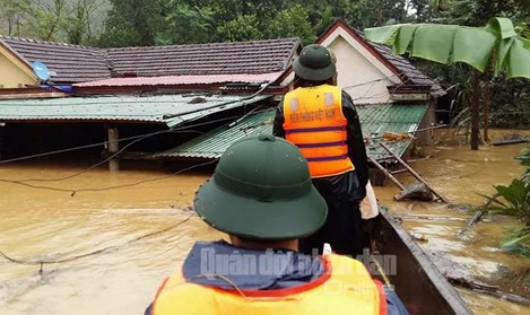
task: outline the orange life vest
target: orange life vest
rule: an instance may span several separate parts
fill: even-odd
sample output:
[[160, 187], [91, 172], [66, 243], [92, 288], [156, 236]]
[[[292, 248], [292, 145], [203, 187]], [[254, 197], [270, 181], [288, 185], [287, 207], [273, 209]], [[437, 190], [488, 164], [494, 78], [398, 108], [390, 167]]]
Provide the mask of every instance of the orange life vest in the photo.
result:
[[284, 112], [284, 122], [283, 127], [286, 134], [286, 139], [296, 145], [301, 151], [308, 162], [311, 177], [321, 177], [337, 175], [354, 170], [354, 165], [348, 156], [347, 137], [347, 120], [342, 111], [341, 89], [330, 85], [321, 85], [313, 87], [298, 88], [286, 94], [284, 98], [283, 108]]
[[386, 298], [381, 284], [373, 280], [362, 263], [348, 257], [331, 254], [323, 258], [326, 271], [321, 277], [312, 282], [299, 286], [290, 288], [273, 290], [230, 290], [215, 288], [187, 282], [180, 272], [172, 276], [163, 283], [153, 304], [152, 315], [171, 315], [175, 314], [198, 315], [244, 314], [261, 315], [283, 314], [302, 315], [366, 315], [387, 314]]

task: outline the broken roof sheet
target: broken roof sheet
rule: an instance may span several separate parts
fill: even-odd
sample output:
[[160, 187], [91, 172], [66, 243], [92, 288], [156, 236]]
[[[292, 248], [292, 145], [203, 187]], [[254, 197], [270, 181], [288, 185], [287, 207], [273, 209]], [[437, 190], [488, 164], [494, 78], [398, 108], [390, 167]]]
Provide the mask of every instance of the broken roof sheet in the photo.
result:
[[[272, 108], [260, 112], [247, 115], [235, 123], [224, 125], [210, 132], [169, 150], [155, 154], [154, 157], [171, 158], [195, 158], [212, 159], [219, 158], [226, 149], [234, 142], [247, 136], [256, 135], [260, 133], [272, 133], [272, 125], [276, 109]], [[415, 133], [427, 109], [427, 104], [410, 105], [392, 104], [381, 104], [379, 105], [356, 105], [362, 127], [364, 137], [371, 139], [367, 151], [368, 155], [377, 159], [389, 155], [379, 145], [385, 131], [400, 133]], [[396, 155], [400, 156], [404, 154], [411, 142], [411, 139], [386, 142]]]
[[162, 123], [171, 128], [187, 121], [194, 120], [218, 112], [258, 102], [270, 97], [266, 95], [252, 97], [246, 96], [235, 96], [217, 95], [211, 96], [189, 95], [164, 95], [160, 96], [109, 96], [87, 97], [73, 97], [38, 99], [24, 99], [0, 100], [0, 121], [60, 121], [64, 120], [81, 121], [116, 121]]

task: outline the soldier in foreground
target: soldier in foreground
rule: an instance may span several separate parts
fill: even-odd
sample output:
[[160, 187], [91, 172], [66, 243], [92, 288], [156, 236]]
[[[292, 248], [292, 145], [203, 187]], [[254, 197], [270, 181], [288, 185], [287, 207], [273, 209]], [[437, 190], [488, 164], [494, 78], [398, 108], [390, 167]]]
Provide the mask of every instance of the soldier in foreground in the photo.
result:
[[211, 314], [313, 314], [317, 315], [364, 314], [408, 314], [397, 296], [372, 278], [362, 263], [349, 257], [332, 254], [321, 256], [309, 256], [298, 252], [298, 238], [307, 236], [321, 228], [327, 218], [327, 205], [312, 183], [306, 159], [296, 147], [285, 140], [269, 135], [246, 138], [235, 143], [223, 154], [212, 178], [199, 189], [194, 204], [196, 211], [203, 220], [216, 229], [228, 234], [230, 242], [197, 242], [185, 260], [182, 269], [165, 280], [160, 287], [153, 302], [144, 313], [153, 315], [188, 314], [206, 315]]

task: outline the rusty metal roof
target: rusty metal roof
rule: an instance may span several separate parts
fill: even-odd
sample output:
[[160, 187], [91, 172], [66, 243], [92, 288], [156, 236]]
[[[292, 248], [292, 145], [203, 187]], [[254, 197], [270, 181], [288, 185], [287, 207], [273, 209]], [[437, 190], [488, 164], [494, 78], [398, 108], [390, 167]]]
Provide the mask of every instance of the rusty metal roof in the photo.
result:
[[266, 95], [252, 97], [246, 96], [232, 96], [220, 95], [208, 96], [191, 94], [186, 95], [138, 96], [109, 96], [87, 97], [70, 97], [39, 99], [22, 99], [0, 100], [0, 121], [59, 121], [63, 120], [84, 121], [116, 121], [162, 123], [171, 128], [184, 122], [200, 118], [218, 112], [258, 102], [270, 97]]
[[[227, 124], [167, 151], [155, 154], [154, 157], [171, 158], [199, 158], [210, 159], [219, 158], [226, 149], [234, 142], [244, 137], [261, 133], [272, 133], [272, 125], [276, 109], [272, 108], [257, 113], [251, 114], [231, 124]], [[396, 104], [382, 104], [378, 105], [356, 105], [363, 131], [363, 137], [371, 139], [367, 148], [368, 155], [377, 158], [389, 155], [380, 147], [379, 142], [383, 140], [382, 136], [385, 131], [397, 133], [414, 133], [417, 129], [423, 118], [427, 108], [427, 104], [412, 105]], [[403, 155], [410, 144], [412, 140], [401, 140], [385, 142], [398, 156]]]

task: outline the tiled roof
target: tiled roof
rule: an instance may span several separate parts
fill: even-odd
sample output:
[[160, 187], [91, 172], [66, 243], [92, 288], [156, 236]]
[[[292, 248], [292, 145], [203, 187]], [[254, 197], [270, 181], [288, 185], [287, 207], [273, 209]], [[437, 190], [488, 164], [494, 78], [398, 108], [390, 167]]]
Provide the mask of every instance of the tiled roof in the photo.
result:
[[195, 75], [243, 74], [252, 74], [278, 72], [287, 69], [294, 54], [301, 44], [298, 38], [275, 39], [243, 42], [188, 45], [180, 45], [145, 47], [134, 47], [103, 49], [74, 45], [53, 43], [29, 39], [0, 36], [0, 43], [4, 44], [23, 60], [29, 64], [37, 60], [43, 61], [56, 75], [52, 77], [53, 81], [59, 83], [71, 83], [105, 79], [117, 76], [134, 76], [141, 77]]
[[264, 40], [243, 42], [185, 45], [116, 48], [109, 50], [109, 58], [113, 61], [114, 71], [123, 73], [132, 72], [138, 76], [198, 75], [216, 74], [257, 73], [273, 72], [283, 70], [287, 68], [296, 48], [301, 44], [299, 38]]
[[404, 78], [407, 83], [404, 85], [431, 86], [431, 94], [437, 97], [446, 94], [444, 90], [440, 86], [421, 71], [413, 65], [412, 65], [410, 61], [402, 56], [394, 54], [392, 50], [388, 47], [383, 45], [370, 42], [371, 47], [372, 46], [385, 58], [401, 72], [405, 78]]
[[403, 77], [405, 87], [406, 86], [431, 86], [431, 94], [436, 97], [443, 96], [446, 92], [439, 85], [417, 68], [406, 58], [400, 55], [394, 54], [391, 48], [384, 45], [371, 42], [366, 40], [363, 32], [357, 29], [353, 29], [354, 32], [372, 47], [387, 60], [400, 72]]
[[364, 34], [361, 30], [351, 27], [341, 20], [337, 20], [319, 37], [318, 42], [320, 42], [332, 34], [334, 30], [341, 27], [347, 31], [350, 35], [363, 43], [366, 48], [373, 48], [373, 53], [381, 56], [384, 60], [388, 62], [388, 66], [394, 68], [393, 71], [397, 72], [403, 82], [403, 86], [407, 87], [422, 86], [431, 86], [431, 95], [438, 97], [447, 93], [434, 81], [417, 68], [406, 58], [402, 56], [394, 54], [392, 50], [388, 47], [380, 44], [370, 42], [364, 38]]
[[78, 82], [98, 79], [109, 78], [110, 74], [108, 63], [105, 59], [105, 50], [83, 46], [47, 42], [30, 39], [9, 37], [0, 35], [0, 42], [5, 45], [31, 66], [34, 61], [39, 60], [45, 63], [50, 71], [57, 73], [52, 78], [53, 82], [63, 83]]

